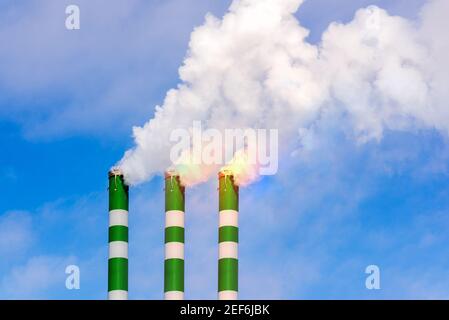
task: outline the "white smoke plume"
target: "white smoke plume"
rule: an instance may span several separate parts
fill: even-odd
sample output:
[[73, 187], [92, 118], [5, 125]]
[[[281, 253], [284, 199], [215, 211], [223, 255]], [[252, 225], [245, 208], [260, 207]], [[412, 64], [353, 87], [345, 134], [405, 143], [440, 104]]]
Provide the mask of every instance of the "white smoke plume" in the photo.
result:
[[[142, 127], [133, 127], [135, 147], [127, 151], [119, 163], [129, 184], [138, 184], [170, 167], [170, 132], [177, 128], [190, 128], [194, 120], [201, 120], [204, 126], [210, 128], [279, 128], [281, 154], [288, 154], [299, 137], [298, 132], [310, 129], [328, 111], [345, 118], [351, 126], [347, 129], [359, 143], [373, 139], [381, 140], [384, 130], [438, 129], [444, 134], [449, 133], [449, 64], [448, 60], [449, 40], [447, 36], [449, 4], [448, 0], [432, 0], [425, 5], [418, 21], [410, 21], [398, 16], [392, 16], [382, 9], [373, 6], [358, 10], [353, 20], [346, 24], [332, 23], [324, 33], [319, 44], [313, 45], [307, 42], [308, 32], [294, 16], [303, 0], [235, 0], [221, 20], [209, 14], [202, 25], [192, 32], [187, 56], [179, 71], [181, 81], [177, 88], [168, 91], [162, 106], [156, 107], [155, 116]], [[204, 181], [217, 172], [209, 167], [196, 167], [194, 176], [186, 179], [191, 184]]]

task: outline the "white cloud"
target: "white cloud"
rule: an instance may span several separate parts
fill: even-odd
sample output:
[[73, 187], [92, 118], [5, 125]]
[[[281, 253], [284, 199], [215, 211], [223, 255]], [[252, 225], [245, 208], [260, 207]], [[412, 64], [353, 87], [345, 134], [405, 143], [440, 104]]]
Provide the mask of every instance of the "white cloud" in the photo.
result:
[[[417, 22], [390, 15], [384, 10], [373, 6], [358, 10], [353, 20], [346, 24], [334, 22], [329, 26], [318, 45], [312, 45], [306, 41], [308, 32], [293, 15], [303, 1], [297, 0], [243, 0], [234, 2], [222, 20], [208, 14], [204, 24], [192, 33], [187, 57], [179, 71], [182, 83], [175, 89], [168, 91], [163, 105], [156, 108], [156, 115], [141, 127], [134, 127], [135, 147], [127, 151], [119, 163], [128, 182], [132, 184], [142, 182], [170, 167], [169, 151], [172, 144], [169, 139], [170, 133], [174, 128], [190, 128], [194, 120], [203, 120], [206, 126], [217, 129], [232, 128], [259, 127], [280, 129], [281, 158], [293, 151], [298, 139], [297, 130], [311, 130], [330, 114], [345, 132], [359, 142], [381, 139], [385, 130], [414, 131], [418, 129], [436, 129], [445, 134], [449, 132], [449, 125], [446, 105], [448, 98], [444, 88], [447, 81], [447, 61], [440, 52], [445, 52], [448, 38], [439, 32], [433, 32], [433, 28], [444, 29], [445, 19], [432, 19], [447, 8], [447, 2], [439, 0], [432, 1], [426, 6], [421, 20]], [[210, 177], [211, 171], [205, 166], [204, 175]], [[200, 182], [206, 178], [200, 174]]]
[[131, 125], [153, 112], [153, 105], [159, 98], [158, 88], [170, 84], [176, 71], [176, 66], [182, 58], [190, 30], [196, 23], [200, 23], [203, 15], [209, 10], [220, 11], [223, 5], [210, 0], [192, 1], [171, 0], [160, 2], [136, 0], [113, 2], [102, 0], [91, 1], [85, 0], [76, 1], [81, 11], [81, 30], [70, 31], [65, 28], [65, 9], [72, 1], [33, 0], [22, 3], [12, 2], [3, 6], [0, 15], [0, 38], [4, 44], [0, 48], [0, 117], [19, 122], [23, 127], [24, 132], [29, 138], [58, 137], [70, 134], [85, 133], [117, 135], [128, 132]]
[[17, 266], [12, 268], [9, 273], [5, 274], [1, 279], [0, 284], [0, 294], [3, 299], [44, 299], [49, 296], [55, 296], [50, 293], [58, 291], [58, 287], [65, 290], [65, 269], [67, 265], [73, 263], [74, 259], [54, 256], [33, 256], [23, 265]]
[[30, 213], [23, 211], [13, 211], [0, 215], [0, 255], [11, 258], [24, 252], [34, 244], [35, 236], [32, 225], [32, 217]]
[[[60, 199], [43, 205], [32, 212], [14, 211], [8, 212], [0, 216], [0, 254], [5, 258], [0, 261], [0, 270], [2, 274], [0, 278], [0, 297], [6, 299], [41, 299], [104, 298], [107, 285], [107, 273], [101, 270], [107, 270], [107, 212], [106, 195], [90, 194], [77, 199]], [[78, 264], [81, 269], [81, 290], [68, 291], [65, 287], [65, 267], [70, 264]]]

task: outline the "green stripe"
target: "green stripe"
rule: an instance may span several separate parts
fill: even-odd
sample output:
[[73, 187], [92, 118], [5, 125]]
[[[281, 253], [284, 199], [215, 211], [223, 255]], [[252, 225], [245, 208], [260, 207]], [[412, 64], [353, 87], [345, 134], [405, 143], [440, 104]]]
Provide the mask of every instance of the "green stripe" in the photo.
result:
[[113, 226], [109, 227], [109, 242], [116, 241], [123, 241], [128, 242], [128, 228], [127, 226], [115, 225], [117, 226]]
[[219, 228], [219, 242], [223, 242], [227, 241], [238, 242], [238, 228], [234, 226], [223, 226]]
[[238, 291], [238, 260], [233, 258], [222, 258], [224, 259], [219, 259], [218, 268], [219, 277], [218, 281], [218, 291], [231, 290]]
[[109, 210], [119, 209], [128, 210], [128, 186], [124, 182], [123, 176], [120, 175], [116, 176], [109, 176]]
[[111, 258], [108, 262], [108, 291], [117, 290], [123, 290], [128, 291], [128, 259], [124, 258]]
[[184, 292], [184, 259], [166, 259], [164, 265], [164, 292], [171, 291], [180, 291]]
[[185, 189], [180, 183], [179, 176], [175, 176], [172, 178], [169, 177], [165, 179], [165, 211], [176, 210], [185, 211], [185, 200], [184, 202]]
[[219, 178], [219, 210], [234, 210], [238, 211], [238, 200], [239, 188], [234, 183], [233, 175], [226, 175], [228, 176], [223, 176]]
[[184, 229], [183, 227], [171, 226], [173, 227], [169, 227], [165, 228], [165, 243], [172, 242], [180, 242], [184, 243]]

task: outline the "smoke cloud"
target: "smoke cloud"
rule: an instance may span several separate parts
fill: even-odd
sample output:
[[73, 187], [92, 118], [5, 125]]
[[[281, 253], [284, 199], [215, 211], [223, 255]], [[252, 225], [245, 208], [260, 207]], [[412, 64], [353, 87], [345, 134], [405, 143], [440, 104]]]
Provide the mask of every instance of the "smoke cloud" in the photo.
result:
[[[304, 1], [300, 0], [235, 0], [222, 20], [207, 14], [204, 24], [192, 32], [187, 55], [179, 71], [180, 83], [176, 89], [169, 90], [162, 105], [156, 107], [155, 115], [142, 127], [132, 128], [136, 146], [127, 151], [117, 165], [121, 167], [129, 184], [138, 184], [165, 170], [172, 165], [170, 158], [170, 135], [173, 129], [191, 127], [193, 121], [201, 121], [204, 127], [222, 130], [229, 128], [279, 128], [279, 157], [286, 157], [300, 145], [301, 133], [312, 129], [326, 113], [337, 114], [336, 119], [344, 119], [345, 131], [359, 143], [381, 139], [385, 130], [406, 130], [435, 129], [444, 134], [449, 134], [449, 91], [446, 86], [449, 81], [449, 39], [445, 33], [448, 25], [449, 2], [444, 0], [429, 1], [422, 10], [419, 21], [410, 21], [398, 16], [391, 16], [385, 10], [373, 6], [358, 10], [352, 21], [346, 24], [333, 22], [323, 34], [320, 43], [313, 45], [307, 41], [308, 32], [293, 15]], [[216, 170], [208, 166], [196, 166], [193, 176], [188, 177], [189, 170], [185, 170], [186, 180], [190, 184], [206, 181], [212, 174], [215, 178]]]

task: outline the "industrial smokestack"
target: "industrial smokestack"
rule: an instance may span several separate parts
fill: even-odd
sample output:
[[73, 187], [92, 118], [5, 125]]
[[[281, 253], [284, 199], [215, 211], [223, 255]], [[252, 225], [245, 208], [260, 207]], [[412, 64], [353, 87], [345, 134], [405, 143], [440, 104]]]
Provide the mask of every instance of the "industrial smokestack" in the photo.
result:
[[128, 297], [128, 186], [125, 184], [122, 172], [118, 168], [113, 168], [109, 173], [109, 249], [108, 272], [108, 299], [113, 300], [126, 300]]
[[235, 183], [233, 173], [229, 170], [224, 169], [219, 172], [219, 249], [218, 272], [218, 300], [236, 300], [238, 296], [238, 208], [239, 188]]
[[179, 174], [174, 171], [167, 171], [165, 174], [165, 248], [164, 274], [164, 295], [166, 300], [180, 300], [184, 299], [184, 239], [185, 189], [181, 183]]

